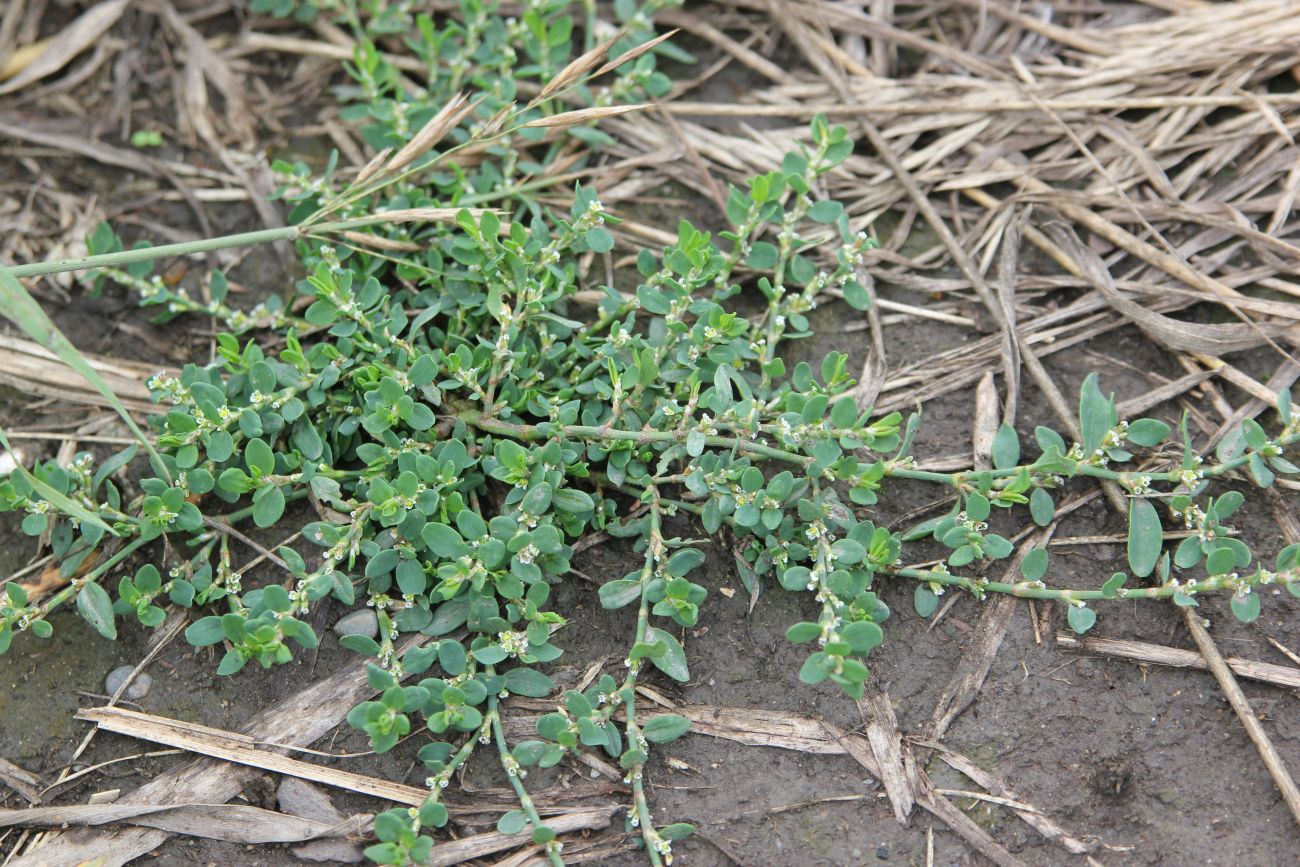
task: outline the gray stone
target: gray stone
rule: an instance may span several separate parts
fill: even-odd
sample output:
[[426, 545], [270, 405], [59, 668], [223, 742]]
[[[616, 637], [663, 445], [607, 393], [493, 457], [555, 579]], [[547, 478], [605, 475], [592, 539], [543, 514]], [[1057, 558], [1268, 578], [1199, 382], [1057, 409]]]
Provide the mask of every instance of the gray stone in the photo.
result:
[[363, 608], [349, 614], [340, 619], [334, 626], [334, 631], [341, 637], [349, 635], [362, 635], [372, 638], [378, 637], [378, 623], [377, 616], [374, 610], [370, 608]]
[[[146, 697], [152, 685], [152, 678], [147, 672], [140, 672], [127, 688], [122, 697], [132, 701], [138, 701]], [[108, 674], [105, 683], [105, 690], [109, 696], [114, 695], [134, 669], [133, 665], [126, 665], [115, 669]]]

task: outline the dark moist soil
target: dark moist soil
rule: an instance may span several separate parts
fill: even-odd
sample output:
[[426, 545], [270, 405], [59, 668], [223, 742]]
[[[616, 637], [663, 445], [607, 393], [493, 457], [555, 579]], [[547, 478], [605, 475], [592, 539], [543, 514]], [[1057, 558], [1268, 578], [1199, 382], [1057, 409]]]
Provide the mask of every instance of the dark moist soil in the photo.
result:
[[[1039, 604], [1041, 643], [1036, 640], [1028, 603], [1021, 602], [981, 693], [951, 727], [944, 742], [992, 772], [1075, 836], [1115, 847], [1095, 854], [1105, 865], [1281, 865], [1300, 859], [1300, 835], [1243, 730], [1209, 674], [1092, 658], [1056, 649], [1055, 635], [1066, 630], [1061, 607]], [[695, 865], [925, 865], [927, 833], [932, 827], [935, 865], [982, 864], [966, 844], [918, 808], [907, 827], [897, 824], [878, 784], [848, 757], [811, 755], [690, 735], [656, 751], [647, 777], [656, 820], [693, 822], [700, 833], [677, 847], [680, 863]], [[855, 705], [831, 686], [807, 687], [796, 678], [804, 653], [783, 638], [789, 624], [815, 616], [812, 600], [765, 581], [754, 613], [725, 546], [713, 543], [704, 575], [711, 594], [698, 626], [684, 635], [693, 681], [680, 687], [652, 670], [646, 682], [686, 702], [787, 711], [852, 729], [864, 723]], [[60, 612], [50, 642], [23, 635], [0, 661], [0, 754], [52, 782], [89, 729], [72, 718], [78, 708], [101, 705], [105, 674], [144, 657], [150, 636], [127, 625], [116, 643], [99, 639], [74, 614]], [[231, 679], [215, 676], [216, 657], [175, 640], [149, 665], [154, 687], [139, 706], [152, 713], [238, 731], [249, 717], [356, 659], [339, 647], [330, 627], [343, 611], [328, 603], [313, 612], [322, 647], [270, 672], [252, 668]], [[888, 690], [904, 733], [921, 731], [975, 631], [982, 604], [962, 596], [935, 628], [912, 613], [912, 584], [887, 581], [877, 588], [894, 613], [885, 626], [886, 643], [871, 654], [872, 688]], [[94, 300], [78, 293], [70, 305], [46, 304], [74, 343], [87, 349], [145, 361], [205, 358], [202, 323], [184, 320], [156, 328], [120, 291]], [[601, 610], [594, 587], [574, 578], [557, 589], [557, 607], [571, 622], [555, 639], [566, 651], [554, 675], [569, 684], [598, 657], [617, 676], [634, 615]], [[1101, 367], [1104, 387], [1124, 400], [1151, 387], [1136, 370], [1176, 377], [1181, 372], [1134, 329], [1122, 329], [1086, 345], [1092, 358], [1072, 350], [1045, 361], [1064, 392], [1071, 395], [1100, 355], [1125, 362]], [[1203, 598], [1200, 608], [1225, 654], [1288, 664], [1267, 639], [1300, 646], [1300, 604], [1279, 592], [1253, 626], [1238, 624], [1224, 599]], [[1191, 648], [1177, 610], [1166, 604], [1115, 603], [1101, 606], [1096, 634]], [[1026, 862], [1045, 865], [1077, 862], [1003, 807], [955, 796], [973, 820]], [[299, 863], [285, 847], [250, 847], [174, 837], [142, 864], [286, 865]], [[923, 457], [969, 450], [973, 397], [962, 392], [927, 404], [914, 452]], [[1288, 765], [1300, 770], [1300, 728], [1292, 696], [1277, 688], [1242, 682], [1245, 691]], [[1125, 565], [1123, 543], [1053, 548], [1053, 579], [1074, 586], [1096, 586]], [[94, 791], [134, 789], [184, 758], [166, 756], [125, 760], [73, 782], [55, 801], [82, 804]], [[964, 329], [915, 320], [886, 330], [891, 365], [975, 339]], [[817, 315], [822, 331], [791, 351], [796, 360], [842, 350], [858, 370], [866, 348], [864, 332], [843, 333], [848, 309], [832, 304]], [[421, 785], [417, 736], [385, 755], [324, 762], [341, 768]], [[1256, 492], [1235, 522], [1261, 559], [1270, 560], [1281, 544], [1263, 499]], [[251, 255], [232, 276], [261, 293], [288, 290], [292, 278], [273, 251]], [[80, 408], [39, 415], [14, 391], [0, 391], [0, 424], [32, 428], [85, 419]], [[934, 488], [899, 484], [868, 514], [886, 526], [943, 494]], [[1098, 500], [1065, 519], [1056, 537], [1124, 533], [1123, 523]], [[637, 560], [615, 544], [580, 554], [574, 566], [605, 581], [638, 567]], [[9, 574], [29, 561], [35, 542], [20, 533], [13, 516], [0, 516], [0, 574]], [[77, 766], [154, 751], [155, 745], [99, 733]], [[1028, 444], [1035, 424], [1056, 424], [1026, 376], [1017, 427]], [[314, 746], [333, 753], [365, 752], [365, 737], [345, 726]], [[217, 205], [208, 209], [219, 232], [250, 227], [247, 209]], [[505, 783], [491, 758], [474, 760], [465, 779], [475, 789]], [[936, 759], [925, 767], [938, 786], [959, 790], [977, 788]], [[587, 769], [568, 765], [528, 779], [538, 786], [586, 779]], [[334, 799], [343, 812], [375, 812], [390, 805], [339, 791]], [[246, 800], [273, 808], [274, 779], [249, 785]], [[1262, 353], [1240, 361], [1252, 375], [1264, 376], [1274, 360]], [[181, 207], [146, 214], [174, 225], [193, 224]], [[245, 576], [247, 586], [278, 577], [263, 565]], [[640, 853], [626, 852], [601, 863], [645, 864]], [[1151, 413], [1174, 423], [1182, 410], [1168, 404]], [[924, 298], [882, 287], [883, 294], [923, 304]], [[7, 788], [0, 795], [3, 807], [23, 806]], [[920, 545], [906, 548], [909, 561], [929, 556]], [[46, 458], [54, 452], [31, 443], [28, 456]]]

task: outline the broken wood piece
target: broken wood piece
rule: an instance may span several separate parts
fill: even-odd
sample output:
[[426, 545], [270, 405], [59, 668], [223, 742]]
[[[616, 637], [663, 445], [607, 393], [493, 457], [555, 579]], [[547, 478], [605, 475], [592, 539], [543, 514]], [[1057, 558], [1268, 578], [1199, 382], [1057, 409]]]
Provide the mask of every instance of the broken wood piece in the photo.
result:
[[[720, 738], [747, 745], [771, 747], [821, 755], [848, 755], [856, 761], [874, 778], [882, 779], [882, 772], [865, 736], [838, 728], [832, 724], [780, 711], [701, 705], [679, 705], [671, 712], [691, 720], [691, 733]], [[925, 772], [905, 757], [904, 762], [916, 803], [942, 820], [976, 849], [998, 864], [1019, 867], [1024, 865], [962, 813], [951, 801], [933, 792], [933, 786]], [[509, 714], [504, 720], [508, 738], [525, 737], [535, 733], [535, 719], [526, 714]], [[544, 713], [553, 709], [553, 703], [543, 700], [513, 697], [507, 707]], [[645, 722], [662, 714], [646, 711]]]
[[918, 744], [937, 751], [944, 762], [993, 795], [1006, 801], [1005, 805], [1014, 810], [1019, 817], [1049, 840], [1060, 845], [1072, 854], [1084, 854], [1094, 851], [1098, 844], [1088, 844], [1072, 836], [1040, 810], [1029, 805], [1000, 779], [965, 756], [936, 741], [928, 741]]
[[5, 759], [0, 757], [0, 782], [8, 786], [20, 794], [31, 804], [38, 804], [41, 799], [41, 793], [46, 784], [40, 777]]
[[[77, 373], [68, 367], [46, 348], [35, 342], [0, 334], [0, 382], [25, 393], [77, 403], [104, 406], [106, 400]], [[130, 410], [143, 413], [156, 413], [159, 409], [152, 401], [145, 381], [160, 368], [127, 361], [86, 354], [87, 361]], [[165, 370], [170, 374], [177, 371]]]
[[[328, 677], [288, 697], [279, 704], [252, 717], [244, 731], [250, 738], [273, 739], [283, 745], [305, 746], [316, 741], [343, 722], [353, 706], [376, 692], [367, 683], [365, 660], [356, 660]], [[41, 846], [11, 860], [7, 867], [48, 867], [53, 864], [97, 863], [99, 867], [119, 867], [160, 846], [169, 836], [166, 831], [137, 827], [109, 829], [83, 828], [46, 839]], [[227, 801], [240, 793], [243, 781], [254, 773], [246, 766], [201, 759], [168, 771], [121, 799], [123, 803], [143, 803], [151, 805]], [[398, 646], [398, 654], [428, 642], [428, 637], [415, 636]]]
[[900, 824], [907, 825], [915, 802], [915, 798], [905, 766], [905, 746], [899, 732], [897, 719], [887, 692], [873, 692], [856, 703], [867, 722], [865, 734], [880, 771], [880, 778]]
[[[1127, 659], [1141, 663], [1208, 670], [1209, 666], [1200, 654], [1194, 651], [1135, 641], [1090, 637], [1082, 638], [1061, 634], [1056, 637], [1058, 645], [1068, 649], [1084, 651], [1103, 656]], [[1227, 666], [1238, 676], [1293, 689], [1300, 689], [1300, 669], [1235, 657], [1226, 657]]]
[[1233, 708], [1264, 763], [1296, 822], [1300, 825], [1300, 791], [1285, 764], [1236, 680], [1230, 668], [1218, 649], [1201, 619], [1201, 615], [1190, 608], [1183, 608], [1184, 622], [1205, 659], [1209, 669]]
[[[494, 831], [436, 845], [432, 848], [427, 863], [428, 867], [451, 867], [464, 862], [532, 843], [532, 830], [526, 830], [512, 835], [505, 835]], [[624, 809], [625, 805], [619, 804], [575, 811], [546, 820], [546, 825], [558, 834], [575, 831], [605, 828], [616, 813]]]
[[170, 805], [114, 804], [54, 806], [0, 811], [0, 827], [30, 827], [95, 826], [120, 823], [136, 825], [184, 835], [244, 844], [293, 843], [366, 833], [372, 816], [362, 814], [349, 817], [338, 823], [328, 824], [250, 806], [222, 804], [191, 803]]
[[984, 606], [976, 630], [974, 641], [966, 648], [952, 678], [943, 691], [930, 720], [928, 735], [936, 739], [942, 738], [951, 724], [975, 698], [990, 670], [1004, 639], [1016, 606], [1016, 597], [1003, 595], [993, 599]]
[[929, 791], [918, 797], [917, 803], [926, 809], [973, 846], [983, 855], [999, 867], [1027, 867], [1027, 865], [999, 844], [954, 804], [945, 797], [933, 791]]
[[428, 790], [327, 767], [273, 753], [255, 746], [256, 740], [248, 736], [200, 725], [115, 707], [102, 707], [79, 711], [75, 718], [96, 723], [102, 729], [273, 772], [301, 778], [399, 803], [420, 807], [428, 797]]

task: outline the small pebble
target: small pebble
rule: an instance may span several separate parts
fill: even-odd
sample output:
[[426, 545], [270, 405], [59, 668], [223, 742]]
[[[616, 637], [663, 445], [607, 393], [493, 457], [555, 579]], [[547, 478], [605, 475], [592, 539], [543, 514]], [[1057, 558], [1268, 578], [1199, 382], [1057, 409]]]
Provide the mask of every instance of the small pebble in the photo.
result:
[[[127, 688], [122, 697], [132, 701], [137, 701], [146, 697], [152, 685], [152, 678], [147, 672], [141, 672]], [[105, 685], [106, 693], [110, 696], [114, 695], [134, 669], [134, 665], [125, 665], [111, 671], [106, 678]]]
[[887, 860], [889, 857], [889, 850], [887, 846], [881, 845], [876, 850], [876, 857], [881, 860]]
[[363, 608], [347, 615], [340, 619], [333, 627], [336, 634], [340, 636], [355, 635], [363, 635], [374, 639], [378, 634], [378, 622], [375, 610], [368, 608]]

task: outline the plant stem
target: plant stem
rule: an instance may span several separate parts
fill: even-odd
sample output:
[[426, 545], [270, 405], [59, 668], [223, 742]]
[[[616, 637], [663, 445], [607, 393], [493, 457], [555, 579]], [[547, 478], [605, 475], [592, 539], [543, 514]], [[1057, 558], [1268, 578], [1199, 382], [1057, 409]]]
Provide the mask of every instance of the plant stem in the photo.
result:
[[470, 207], [509, 198], [518, 195], [554, 186], [572, 180], [571, 176], [561, 175], [550, 177], [544, 177], [494, 190], [465, 196], [457, 201], [457, 205], [463, 207]]
[[[662, 859], [656, 846], [659, 836], [654, 826], [644, 789], [643, 775], [645, 761], [636, 763], [630, 770], [634, 807], [647, 853], [654, 867], [661, 867]], [[627, 690], [627, 698], [625, 702], [628, 736], [630, 740], [635, 739], [639, 741], [642, 739], [635, 717], [634, 687]]]
[[[487, 717], [491, 724], [502, 765], [526, 815], [531, 826], [535, 831], [546, 826], [538, 813], [531, 797], [524, 787], [517, 771], [511, 772], [512, 765], [517, 768], [506, 742], [499, 712], [499, 698], [494, 694], [489, 697], [489, 709]], [[549, 862], [554, 867], [563, 867], [564, 863], [559, 851], [558, 841], [553, 840], [543, 845]], [[488, 675], [494, 674], [495, 670], [489, 666]]]
[[[662, 512], [658, 489], [652, 485], [648, 535], [649, 542], [646, 553], [646, 561], [640, 578], [641, 592], [637, 618], [635, 641], [645, 641], [649, 626], [649, 589], [656, 572], [655, 564], [662, 559], [664, 545], [661, 528]], [[653, 865], [659, 867], [662, 862], [656, 845], [659, 841], [648, 805], [643, 785], [644, 763], [644, 759], [628, 769], [633, 795], [634, 807], [647, 853]], [[622, 688], [627, 722], [627, 734], [631, 749], [644, 750], [645, 741], [636, 722], [635, 709], [635, 689], [641, 660], [632, 663]]]
[[137, 537], [103, 563], [93, 569], [80, 579], [75, 579], [47, 602], [43, 608], [40, 616], [44, 618], [77, 593], [83, 584], [95, 581], [107, 571], [121, 562], [133, 552], [146, 544], [146, 540]]
[[430, 779], [434, 781], [431, 790], [431, 798], [435, 801], [441, 801], [441, 792], [457, 769], [467, 761], [480, 741], [489, 737], [492, 729], [492, 720], [491, 716], [485, 716], [482, 724], [447, 761], [444, 769]]
[[[1178, 593], [1193, 594], [1222, 590], [1235, 590], [1238, 586], [1248, 584], [1233, 573], [1220, 574], [1201, 579], [1193, 586], [1170, 583], [1152, 587], [1119, 588], [1111, 597], [1100, 590], [1082, 590], [1049, 588], [1039, 581], [1010, 583], [971, 578], [953, 574], [909, 567], [883, 567], [882, 571], [891, 575], [965, 589], [977, 595], [994, 592], [1025, 598], [1073, 602], [1107, 599], [1168, 599]], [[1280, 572], [1277, 578], [1266, 583], [1292, 583], [1292, 579]]]
[[[469, 411], [459, 416], [465, 422], [487, 432], [511, 436], [523, 440], [547, 439], [558, 434], [584, 440], [624, 441], [640, 444], [685, 442], [686, 431], [625, 430], [602, 426], [540, 424], [515, 424], [485, 417], [477, 411]], [[814, 462], [813, 458], [741, 438], [716, 436], [705, 436], [706, 445], [728, 448], [766, 458], [792, 463], [805, 468]], [[1183, 469], [1160, 472], [1121, 472], [1082, 462], [1074, 462], [1073, 475], [1122, 482], [1143, 475], [1152, 481], [1181, 482]], [[891, 464], [885, 466], [885, 477], [935, 482], [961, 490], [975, 471], [948, 473], [917, 470]], [[1213, 465], [1206, 465], [1201, 472], [1203, 478], [1215, 478], [1242, 467], [1263, 449], [1250, 449], [1235, 458]], [[1036, 472], [1036, 464], [1026, 464], [1017, 467], [978, 473], [994, 479], [1012, 478], [1024, 471]], [[1300, 431], [1283, 434], [1263, 448], [1284, 447], [1300, 440]]]
[[[1275, 573], [1267, 580], [1254, 581], [1241, 578], [1235, 573], [1220, 574], [1200, 580], [1193, 586], [1183, 583], [1172, 583], [1146, 588], [1119, 588], [1111, 597], [1099, 590], [1060, 589], [1047, 587], [1040, 581], [1011, 583], [992, 581], [913, 567], [881, 566], [880, 571], [885, 574], [965, 589], [978, 596], [993, 592], [1026, 598], [1072, 602], [1106, 599], [1169, 599], [1179, 592], [1192, 595], [1207, 591], [1236, 590], [1243, 586], [1264, 585], [1292, 585], [1300, 583], [1300, 574], [1293, 570]], [[661, 502], [698, 516], [703, 513], [703, 505], [664, 498]], [[724, 516], [723, 521], [737, 530], [745, 530], [736, 525], [733, 516]], [[635, 489], [628, 487], [625, 491], [635, 494]]]
[[[686, 440], [686, 432], [646, 430], [637, 431], [608, 428], [602, 426], [513, 424], [482, 416], [479, 412], [470, 410], [462, 414], [457, 418], [486, 432], [510, 436], [524, 440], [546, 439], [557, 434], [587, 440], [627, 441], [635, 444], [674, 443]], [[730, 448], [768, 458], [790, 462], [805, 466], [812, 462], [812, 458], [735, 437], [708, 436], [704, 438], [707, 445]]]
[[89, 256], [62, 259], [19, 266], [9, 269], [15, 277], [29, 277], [106, 267], [117, 267], [164, 258], [202, 253], [234, 247], [249, 246], [296, 238], [300, 232], [298, 226], [287, 226], [219, 237]]

